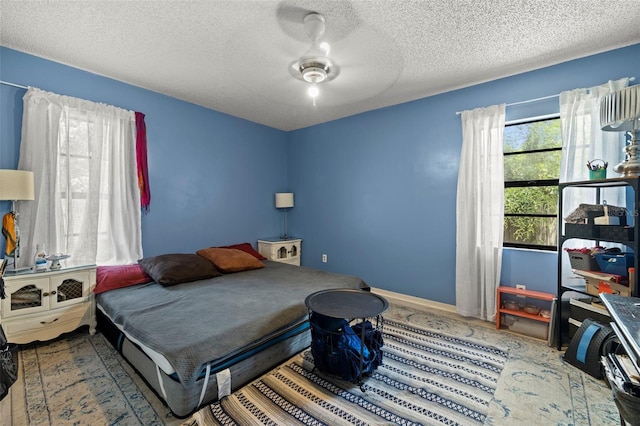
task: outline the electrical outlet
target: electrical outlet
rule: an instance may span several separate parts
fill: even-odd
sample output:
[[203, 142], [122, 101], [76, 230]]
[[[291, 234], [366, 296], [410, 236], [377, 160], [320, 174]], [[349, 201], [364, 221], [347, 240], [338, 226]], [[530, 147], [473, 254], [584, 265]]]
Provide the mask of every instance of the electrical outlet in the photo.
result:
[[323, 263], [327, 263], [328, 260], [327, 255], [328, 254], [322, 254], [322, 261]]
[[515, 285], [516, 289], [525, 290], [526, 290], [526, 285], [518, 284]]

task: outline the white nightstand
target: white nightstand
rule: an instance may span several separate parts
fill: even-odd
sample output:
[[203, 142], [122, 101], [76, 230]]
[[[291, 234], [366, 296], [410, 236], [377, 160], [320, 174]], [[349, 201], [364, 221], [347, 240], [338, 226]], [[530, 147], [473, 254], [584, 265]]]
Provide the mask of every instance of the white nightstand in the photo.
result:
[[90, 265], [43, 272], [28, 272], [4, 275], [6, 298], [0, 301], [0, 322], [10, 343], [23, 344], [38, 340], [45, 341], [57, 337], [63, 333], [72, 331], [83, 325], [89, 325], [90, 333], [94, 335], [96, 327], [94, 289], [96, 281], [96, 265]]
[[258, 240], [258, 252], [270, 260], [300, 266], [301, 244], [302, 239], [294, 238], [289, 238], [285, 240], [278, 238], [274, 238], [270, 239], [264, 239]]

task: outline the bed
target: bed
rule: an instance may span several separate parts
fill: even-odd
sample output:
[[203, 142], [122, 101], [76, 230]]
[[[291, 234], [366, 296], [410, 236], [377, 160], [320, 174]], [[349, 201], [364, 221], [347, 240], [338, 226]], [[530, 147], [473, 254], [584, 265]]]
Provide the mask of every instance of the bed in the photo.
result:
[[[311, 293], [330, 288], [351, 288], [369, 290], [368, 284], [356, 277], [326, 272], [267, 260], [263, 258], [258, 261], [262, 266], [245, 270], [220, 273], [220, 268], [215, 268], [215, 276], [196, 280], [167, 284], [148, 267], [143, 266], [144, 273], [151, 272], [145, 283], [124, 286], [112, 285], [107, 290], [101, 289], [96, 296], [98, 328], [178, 418], [186, 417], [204, 404], [217, 400], [273, 368], [310, 345], [308, 314], [303, 300]], [[155, 267], [165, 265], [167, 260], [182, 255], [164, 255], [153, 258]], [[173, 270], [192, 272], [199, 269], [181, 267]], [[191, 259], [204, 257], [189, 254]]]

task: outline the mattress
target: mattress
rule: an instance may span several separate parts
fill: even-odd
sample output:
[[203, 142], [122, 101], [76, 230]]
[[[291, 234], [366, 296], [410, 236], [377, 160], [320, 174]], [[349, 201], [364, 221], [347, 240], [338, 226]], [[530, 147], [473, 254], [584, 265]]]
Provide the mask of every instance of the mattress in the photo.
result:
[[191, 387], [185, 388], [177, 379], [175, 374], [168, 374], [158, 368], [158, 366], [141, 347], [131, 341], [107, 319], [99, 309], [97, 313], [98, 328], [101, 332], [136, 371], [158, 398], [165, 402], [175, 416], [179, 418], [185, 418], [207, 403], [212, 402], [250, 382], [310, 346], [311, 336], [309, 331], [301, 331], [271, 345], [266, 345], [246, 358], [240, 357], [223, 370], [216, 372], [212, 372], [208, 380], [201, 376], [196, 381]]
[[165, 287], [154, 283], [114, 290], [96, 295], [99, 328], [178, 417], [187, 416], [201, 405], [217, 399], [255, 378], [309, 346], [310, 336], [304, 299], [313, 292], [331, 288], [356, 288], [368, 290], [368, 286], [359, 278], [264, 260], [265, 268], [225, 275], [211, 279]]

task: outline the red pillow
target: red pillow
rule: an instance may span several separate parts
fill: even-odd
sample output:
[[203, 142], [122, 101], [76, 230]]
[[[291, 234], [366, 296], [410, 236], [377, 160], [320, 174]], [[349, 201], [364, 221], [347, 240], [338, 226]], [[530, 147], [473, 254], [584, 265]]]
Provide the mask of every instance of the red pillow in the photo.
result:
[[231, 245], [227, 246], [222, 246], [218, 248], [222, 248], [237, 249], [252, 255], [253, 256], [259, 260], [263, 260], [268, 259], [262, 255], [254, 249], [250, 243], [242, 243], [240, 244]]
[[93, 293], [97, 294], [111, 290], [146, 283], [153, 281], [151, 277], [145, 273], [143, 269], [137, 264], [132, 264], [130, 265], [104, 266], [98, 266], [96, 274], [97, 283]]

